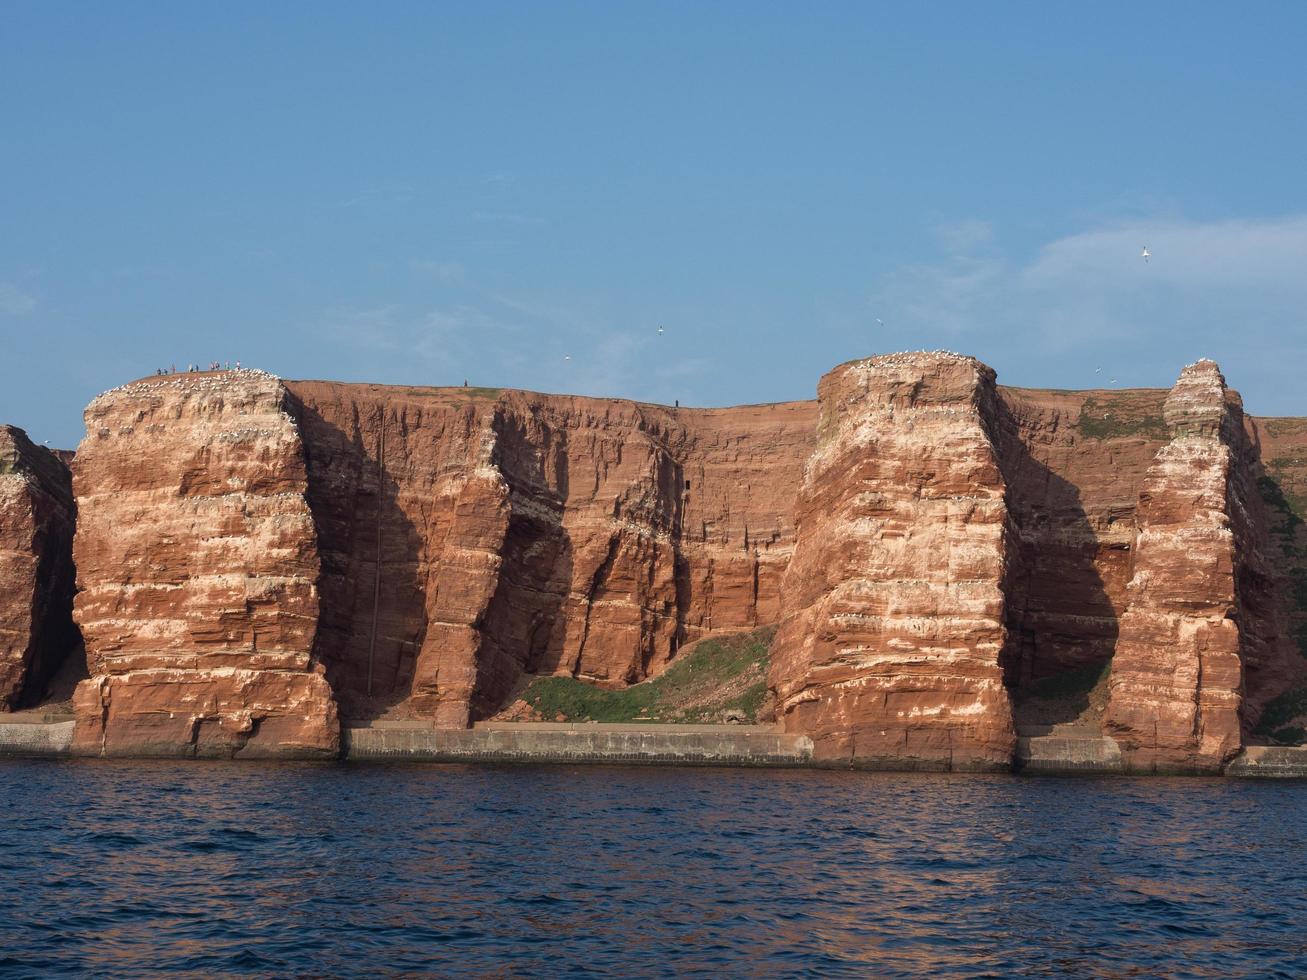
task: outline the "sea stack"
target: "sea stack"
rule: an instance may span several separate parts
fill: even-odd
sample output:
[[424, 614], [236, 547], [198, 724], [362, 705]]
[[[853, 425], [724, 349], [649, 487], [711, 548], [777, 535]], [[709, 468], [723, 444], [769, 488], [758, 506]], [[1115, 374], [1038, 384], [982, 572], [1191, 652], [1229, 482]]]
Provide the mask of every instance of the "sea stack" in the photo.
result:
[[297, 425], [286, 412], [287, 393], [280, 381], [259, 371], [169, 376], [138, 382], [97, 397], [85, 412], [87, 432], [73, 464], [73, 484], [80, 512], [74, 546], [79, 591], [74, 612], [85, 641], [90, 678], [76, 688], [74, 750], [84, 754], [108, 755], [332, 757], [340, 750], [336, 705], [322, 669], [311, 656], [317, 622], [319, 561], [316, 534], [307, 502], [304, 453]]
[[1007, 639], [1004, 585], [1014, 540], [994, 443], [995, 373], [976, 359], [941, 351], [881, 356], [845, 364], [824, 377], [819, 387], [821, 414], [817, 448], [808, 463], [796, 506], [797, 546], [783, 584], [783, 619], [773, 650], [770, 680], [786, 730], [811, 735], [818, 761], [868, 767], [972, 770], [1009, 768], [1015, 737], [1001, 663]]

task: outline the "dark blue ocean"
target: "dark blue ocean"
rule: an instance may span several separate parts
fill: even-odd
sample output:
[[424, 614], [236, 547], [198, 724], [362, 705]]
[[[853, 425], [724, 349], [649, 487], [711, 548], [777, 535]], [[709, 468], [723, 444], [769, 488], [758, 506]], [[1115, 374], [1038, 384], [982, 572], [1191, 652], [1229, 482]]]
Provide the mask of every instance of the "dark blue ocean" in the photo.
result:
[[1072, 779], [684, 769], [10, 761], [0, 764], [0, 975], [89, 975], [290, 976], [405, 975], [517, 977], [565, 976], [1307, 976], [1307, 784], [1218, 780]]

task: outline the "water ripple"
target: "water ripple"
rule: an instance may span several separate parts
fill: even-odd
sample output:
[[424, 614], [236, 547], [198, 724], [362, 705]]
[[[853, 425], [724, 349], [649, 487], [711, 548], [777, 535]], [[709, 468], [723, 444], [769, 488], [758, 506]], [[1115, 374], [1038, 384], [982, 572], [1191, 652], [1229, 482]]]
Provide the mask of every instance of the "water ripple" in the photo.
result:
[[351, 975], [548, 976], [1299, 976], [1307, 974], [1307, 785], [1207, 780], [1037, 779], [740, 770], [70, 762], [0, 763], [0, 976], [177, 974], [195, 976]]

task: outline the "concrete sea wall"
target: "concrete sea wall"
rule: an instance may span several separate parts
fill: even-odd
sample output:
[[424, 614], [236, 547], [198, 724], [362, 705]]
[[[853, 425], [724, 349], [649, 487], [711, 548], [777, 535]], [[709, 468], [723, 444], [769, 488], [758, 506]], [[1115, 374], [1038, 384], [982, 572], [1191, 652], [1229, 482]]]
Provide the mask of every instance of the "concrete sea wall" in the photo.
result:
[[510, 724], [482, 723], [469, 730], [440, 730], [425, 726], [380, 724], [365, 728], [347, 728], [344, 732], [346, 758], [454, 762], [532, 762], [653, 764], [725, 766], [802, 766], [812, 762], [812, 742], [808, 737], [787, 735], [765, 726], [550, 724]]
[[0, 723], [0, 757], [55, 757], [69, 755], [75, 722], [70, 720], [57, 723]]
[[[343, 729], [343, 759], [365, 761], [603, 764], [643, 764], [676, 766], [787, 767], [829, 766], [813, 759], [813, 743], [808, 737], [784, 734], [766, 726], [555, 724], [482, 723], [467, 730], [437, 729], [409, 722], [377, 722], [368, 727]], [[1018, 738], [1015, 772], [1032, 775], [1126, 774], [1120, 749], [1112, 738], [1059, 734]], [[71, 754], [74, 721], [42, 722], [0, 723], [0, 757], [65, 757]], [[1307, 748], [1253, 746], [1246, 749], [1225, 768], [1225, 776], [1245, 778], [1307, 778]]]

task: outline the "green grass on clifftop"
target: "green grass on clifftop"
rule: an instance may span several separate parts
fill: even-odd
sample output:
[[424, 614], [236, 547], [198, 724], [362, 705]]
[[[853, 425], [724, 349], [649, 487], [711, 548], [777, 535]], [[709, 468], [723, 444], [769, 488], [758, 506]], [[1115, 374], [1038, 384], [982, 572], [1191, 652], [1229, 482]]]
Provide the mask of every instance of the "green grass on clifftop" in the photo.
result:
[[1159, 407], [1137, 398], [1124, 397], [1111, 399], [1105, 402], [1091, 397], [1084, 402], [1078, 421], [1078, 430], [1086, 437], [1100, 439], [1131, 437], [1164, 440], [1169, 437], [1169, 431]]
[[700, 641], [658, 677], [622, 690], [605, 690], [568, 677], [540, 677], [529, 685], [520, 697], [546, 720], [607, 722], [718, 723], [728, 713], [739, 713], [749, 724], [756, 721], [767, 697], [766, 676], [769, 660], [768, 650], [775, 631], [771, 626], [751, 632]]

